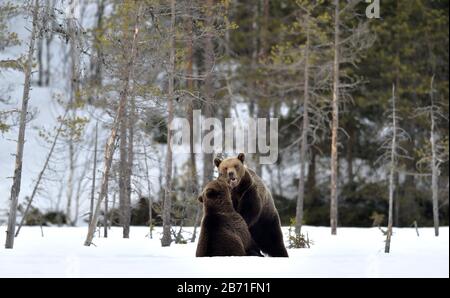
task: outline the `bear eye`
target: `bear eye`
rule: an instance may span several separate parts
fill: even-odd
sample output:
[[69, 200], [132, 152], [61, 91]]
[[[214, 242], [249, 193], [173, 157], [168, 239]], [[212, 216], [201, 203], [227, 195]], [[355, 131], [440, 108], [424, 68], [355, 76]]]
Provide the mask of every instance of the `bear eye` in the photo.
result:
[[235, 167], [236, 170], [239, 170], [240, 168], [239, 164], [238, 166], [237, 164]]

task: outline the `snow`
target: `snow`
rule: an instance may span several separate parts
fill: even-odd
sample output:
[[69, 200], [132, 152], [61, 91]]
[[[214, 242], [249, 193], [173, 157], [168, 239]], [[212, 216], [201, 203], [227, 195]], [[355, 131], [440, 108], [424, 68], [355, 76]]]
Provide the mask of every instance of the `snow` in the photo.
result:
[[[384, 253], [384, 237], [378, 228], [338, 228], [338, 236], [331, 236], [329, 227], [318, 227], [306, 226], [302, 229], [316, 243], [309, 249], [289, 249], [290, 258], [229, 257], [195, 258], [196, 243], [174, 244], [167, 248], [162, 248], [160, 244], [160, 228], [156, 228], [153, 240], [147, 239], [148, 227], [132, 227], [130, 239], [121, 239], [121, 228], [111, 228], [109, 238], [94, 238], [95, 246], [87, 247], [83, 246], [87, 227], [44, 227], [44, 237], [41, 237], [40, 227], [24, 227], [16, 241], [14, 250], [0, 249], [0, 277], [190, 277], [256, 278], [305, 277], [434, 277], [449, 278], [449, 227], [440, 227], [441, 235], [435, 238], [433, 228], [419, 228], [420, 237], [417, 237], [415, 229], [409, 228], [394, 229], [390, 255]], [[4, 243], [6, 227], [2, 226], [0, 233], [0, 243]], [[285, 228], [286, 236], [289, 231]]]

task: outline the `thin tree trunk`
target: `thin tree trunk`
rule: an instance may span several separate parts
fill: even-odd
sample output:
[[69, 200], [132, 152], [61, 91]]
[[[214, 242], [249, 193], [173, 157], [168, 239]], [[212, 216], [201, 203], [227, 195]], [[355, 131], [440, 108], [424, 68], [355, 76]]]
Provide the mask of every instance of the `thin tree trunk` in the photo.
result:
[[162, 247], [170, 246], [172, 241], [171, 232], [171, 197], [172, 175], [172, 150], [171, 146], [172, 138], [172, 131], [170, 127], [174, 117], [174, 108], [173, 104], [174, 96], [174, 87], [175, 65], [175, 23], [176, 19], [175, 12], [175, 8], [176, 0], [171, 0], [171, 17], [170, 32], [171, 36], [170, 53], [169, 80], [168, 100], [167, 104], [168, 112], [167, 148], [165, 178], [165, 184], [163, 214], [163, 236], [161, 240]]
[[[191, 195], [196, 200], [198, 193], [198, 177], [196, 160], [196, 156], [194, 152], [194, 146], [195, 146], [193, 121], [194, 115], [194, 100], [191, 98], [188, 102], [187, 111], [187, 115], [189, 124], [190, 132], [190, 153], [191, 183], [192, 192]], [[187, 44], [188, 50], [187, 78], [187, 87], [190, 92], [194, 92], [193, 70], [194, 50], [193, 27], [193, 17], [189, 16], [187, 23], [187, 29], [189, 36]], [[202, 207], [199, 203], [196, 207], [194, 222], [194, 226], [193, 233], [191, 238], [191, 242], [195, 242], [197, 234], [197, 228], [200, 223], [200, 220], [202, 211]]]
[[14, 245], [14, 241], [16, 222], [16, 215], [19, 195], [20, 191], [22, 174], [23, 153], [24, 149], [26, 127], [28, 108], [33, 59], [35, 48], [35, 43], [38, 27], [39, 0], [35, 0], [33, 11], [33, 22], [26, 67], [25, 72], [25, 77], [22, 101], [22, 105], [20, 117], [19, 132], [17, 144], [17, 149], [15, 163], [15, 167], [12, 188], [11, 186], [10, 208], [8, 218], [7, 234], [5, 244], [5, 249], [12, 249]]
[[[126, 176], [126, 184], [127, 182], [126, 189], [126, 207], [125, 211], [126, 225], [124, 230], [124, 234], [126, 232], [125, 238], [129, 238], [131, 217], [131, 204], [132, 182], [133, 169], [134, 151], [134, 121], [127, 121], [128, 135], [128, 144], [127, 151], [128, 149]], [[133, 95], [132, 95], [130, 100], [130, 104], [129, 119], [136, 119], [135, 108], [135, 103]]]
[[276, 170], [277, 174], [277, 179], [278, 189], [280, 197], [284, 197], [283, 185], [282, 172], [282, 167], [280, 165], [282, 164], [281, 157], [279, 160], [278, 166]]
[[[66, 212], [67, 222], [70, 224], [72, 220], [71, 212], [72, 198], [73, 194], [74, 176], [75, 167], [74, 156], [75, 155], [74, 151], [73, 132], [71, 132], [69, 138], [69, 173], [67, 191], [67, 199]], [[68, 129], [72, 131], [72, 128]]]
[[315, 189], [316, 185], [316, 158], [317, 154], [315, 149], [313, 148], [315, 147], [311, 147], [310, 150], [311, 157], [310, 158], [310, 162], [308, 166], [308, 175], [306, 187], [310, 190], [308, 191], [312, 191]]
[[[51, 72], [51, 43], [53, 39], [53, 33], [50, 29], [50, 32], [47, 32], [46, 39], [46, 61], [45, 82], [45, 86], [49, 86], [50, 82]], [[54, 1], [46, 0], [46, 4], [47, 16], [50, 12], [50, 8], [54, 7]]]
[[46, 62], [47, 70], [46, 68], [45, 86], [49, 86], [50, 82], [51, 74], [51, 44], [53, 37], [52, 33], [48, 33], [50, 34], [46, 39]]
[[113, 223], [113, 214], [114, 216], [113, 211], [115, 210], [116, 200], [116, 192], [113, 193], [112, 205], [110, 214], [109, 219], [109, 227], [110, 229]]
[[54, 151], [57, 142], [67, 113], [66, 113], [62, 119], [53, 140], [49, 153], [48, 153], [42, 169], [39, 174], [34, 187], [26, 208], [23, 214], [23, 216], [17, 230], [15, 234], [15, 237], [17, 237], [25, 221], [27, 215], [31, 206], [40, 184], [43, 176], [47, 168]]
[[353, 129], [353, 124], [350, 124], [349, 131], [349, 136], [347, 142], [347, 150], [346, 154], [347, 164], [347, 175], [348, 183], [351, 184], [354, 182], [353, 160], [353, 145], [354, 147], [356, 133], [354, 127]]
[[91, 193], [90, 204], [89, 223], [91, 223], [93, 215], [94, 209], [94, 202], [96, 183], [97, 162], [98, 142], [98, 121], [97, 121], [95, 130], [94, 157], [93, 165]]
[[331, 155], [331, 193], [330, 216], [331, 235], [337, 235], [338, 210], [338, 159], [338, 138], [339, 116], [339, 54], [339, 45], [340, 41], [339, 37], [340, 33], [339, 6], [339, 0], [335, 0], [335, 31], [334, 35], [335, 39], [334, 46], [333, 89], [332, 112], [332, 132]]
[[[213, 86], [213, 79], [212, 70], [214, 63], [214, 53], [211, 28], [213, 23], [212, 18], [213, 18], [212, 14], [213, 0], [207, 0], [206, 9], [206, 25], [209, 30], [206, 34], [204, 48], [205, 46], [205, 72], [206, 70], [204, 85], [205, 98], [204, 113], [204, 117], [208, 118], [212, 116]], [[204, 153], [203, 156], [204, 161], [203, 166], [203, 187], [213, 178], [213, 162], [214, 154]]]
[[84, 180], [84, 178], [88, 169], [89, 164], [87, 163], [86, 163], [80, 176], [79, 177], [75, 198], [75, 212], [74, 217], [71, 224], [72, 226], [76, 226], [76, 224], [78, 221], [79, 213], [80, 199], [83, 186], [82, 183]]
[[[70, 39], [71, 78], [70, 85], [70, 101], [69, 105], [72, 110], [72, 115], [70, 120], [73, 121], [76, 119], [76, 103], [80, 95], [79, 92], [79, 74], [80, 70], [79, 65], [80, 50], [77, 46], [77, 42], [78, 38], [77, 33], [78, 30], [75, 18], [75, 9], [74, 0], [71, 0], [69, 4], [71, 8], [70, 15], [68, 22], [68, 32]], [[69, 130], [69, 171], [67, 197], [66, 215], [67, 217], [68, 223], [72, 223], [72, 203], [74, 188], [75, 164], [75, 141], [74, 139], [75, 133], [73, 125], [70, 125]]]
[[90, 222], [88, 233], [84, 245], [87, 246], [91, 246], [97, 224], [101, 208], [101, 204], [104, 198], [106, 197], [108, 188], [108, 180], [112, 162], [118, 130], [121, 120], [124, 116], [127, 103], [129, 88], [129, 84], [135, 61], [138, 33], [139, 33], [140, 17], [140, 9], [137, 11], [135, 27], [132, 43], [130, 56], [130, 60], [127, 66], [127, 72], [125, 77], [123, 90], [121, 94], [119, 104], [110, 135], [107, 142], [105, 150], [105, 157], [104, 168], [101, 187], [99, 198], [96, 204], [95, 210], [91, 224]]
[[107, 238], [108, 236], [108, 192], [106, 192], [104, 207], [104, 223], [103, 221], [104, 229], [104, 238]]
[[394, 84], [392, 91], [393, 119], [393, 132], [391, 150], [391, 162], [390, 166], [389, 187], [389, 204], [388, 225], [387, 236], [385, 248], [385, 253], [390, 253], [390, 247], [392, 234], [393, 220], [393, 205], [395, 188], [394, 179], [395, 172], [396, 166], [396, 156], [397, 134], [397, 128], [396, 109], [395, 88]]
[[310, 33], [309, 18], [309, 14], [306, 17], [306, 37], [305, 54], [304, 77], [304, 92], [303, 113], [303, 117], [301, 134], [300, 157], [300, 166], [299, 181], [297, 202], [296, 213], [296, 221], [295, 230], [296, 234], [300, 235], [301, 231], [302, 224], [303, 218], [304, 198], [305, 192], [305, 178], [306, 156], [308, 148], [309, 116], [309, 66], [310, 68], [309, 61]]
[[127, 201], [128, 193], [127, 189], [128, 185], [127, 179], [128, 177], [127, 172], [128, 168], [127, 159], [127, 117], [128, 119], [127, 110], [127, 105], [124, 110], [124, 114], [120, 122], [120, 141], [119, 148], [120, 146], [119, 177], [119, 199], [120, 219], [121, 225], [123, 229], [123, 238], [129, 238], [129, 233], [128, 210], [127, 212], [128, 206]]
[[153, 207], [153, 200], [151, 190], [151, 184], [149, 174], [149, 168], [147, 158], [146, 144], [143, 144], [144, 156], [144, 162], [146, 174], [147, 186], [148, 197], [148, 201], [149, 207], [148, 205], [149, 219], [149, 238], [152, 239], [153, 225], [153, 219], [152, 215]]
[[44, 74], [43, 59], [43, 38], [45, 37], [39, 37], [38, 39], [37, 46], [37, 50], [38, 68], [39, 68], [38, 75], [38, 86], [42, 87], [43, 85], [44, 77], [43, 79]]
[[[397, 200], [395, 200], [394, 217], [394, 224], [396, 227], [400, 227], [400, 199], [398, 195], [398, 188], [396, 188], [395, 196], [397, 197]], [[399, 175], [397, 171], [395, 172], [394, 181], [395, 185], [398, 185], [399, 183]]]
[[434, 226], [435, 232], [435, 236], [438, 237], [439, 235], [439, 205], [438, 196], [439, 190], [438, 186], [439, 172], [439, 167], [437, 159], [436, 139], [435, 128], [436, 124], [435, 123], [435, 116], [434, 107], [435, 109], [434, 100], [434, 94], [433, 96], [434, 88], [433, 84], [434, 82], [434, 76], [431, 82], [431, 89], [430, 93], [431, 101], [431, 130], [430, 139], [432, 154], [431, 164], [432, 174], [432, 194], [433, 216]]

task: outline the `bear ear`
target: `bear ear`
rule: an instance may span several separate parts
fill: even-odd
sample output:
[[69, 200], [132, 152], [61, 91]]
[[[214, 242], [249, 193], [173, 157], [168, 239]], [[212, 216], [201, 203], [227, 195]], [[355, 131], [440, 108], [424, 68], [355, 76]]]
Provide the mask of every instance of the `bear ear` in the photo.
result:
[[240, 153], [237, 158], [243, 163], [244, 163], [245, 159], [245, 154], [244, 153]]
[[203, 203], [203, 199], [202, 195], [199, 195], [198, 198], [197, 198], [200, 203]]
[[219, 167], [222, 161], [222, 159], [218, 157], [217, 156], [214, 160], [214, 163], [217, 168]]

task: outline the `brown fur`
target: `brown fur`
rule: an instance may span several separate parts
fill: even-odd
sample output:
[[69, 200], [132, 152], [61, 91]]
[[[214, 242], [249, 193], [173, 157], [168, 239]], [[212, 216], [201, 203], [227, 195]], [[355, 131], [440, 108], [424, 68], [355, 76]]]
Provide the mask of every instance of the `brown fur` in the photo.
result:
[[262, 252], [274, 257], [288, 257], [287, 251], [284, 244], [279, 215], [275, 207], [272, 195], [261, 179], [255, 172], [249, 169], [244, 165], [245, 155], [241, 153], [236, 157], [223, 160], [215, 159], [214, 163], [218, 168], [220, 178], [226, 180], [231, 188], [231, 194], [234, 208], [244, 219], [247, 224], [254, 242], [258, 245]]
[[196, 255], [198, 257], [227, 256], [240, 256], [253, 255], [253, 244], [251, 236], [245, 221], [234, 209], [232, 203], [230, 190], [225, 181], [215, 180], [208, 183], [198, 200], [203, 203], [204, 212]]

